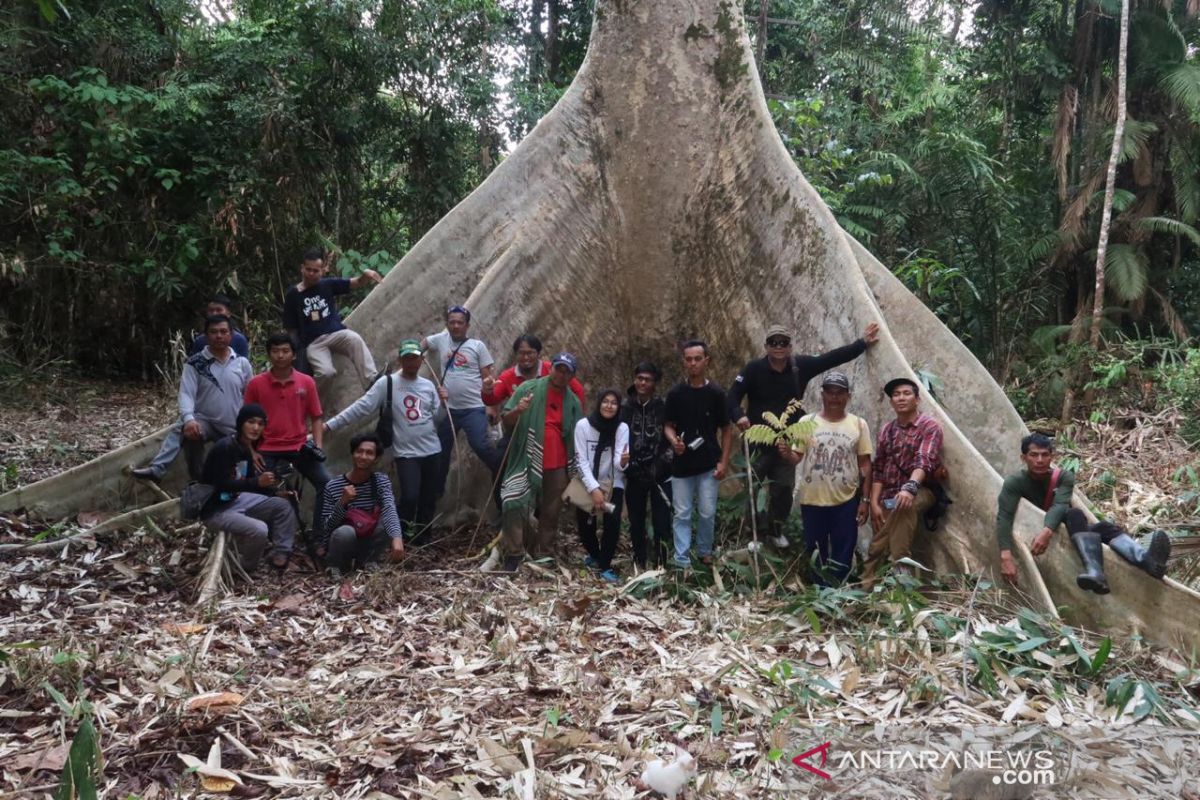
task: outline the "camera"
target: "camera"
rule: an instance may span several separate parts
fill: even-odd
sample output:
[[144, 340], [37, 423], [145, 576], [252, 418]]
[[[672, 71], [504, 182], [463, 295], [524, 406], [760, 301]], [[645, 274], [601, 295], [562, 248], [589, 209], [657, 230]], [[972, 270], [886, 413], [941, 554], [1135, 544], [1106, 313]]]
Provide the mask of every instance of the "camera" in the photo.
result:
[[301, 448], [301, 453], [318, 462], [324, 462], [327, 458], [324, 450], [316, 445], [312, 440], [307, 440]]

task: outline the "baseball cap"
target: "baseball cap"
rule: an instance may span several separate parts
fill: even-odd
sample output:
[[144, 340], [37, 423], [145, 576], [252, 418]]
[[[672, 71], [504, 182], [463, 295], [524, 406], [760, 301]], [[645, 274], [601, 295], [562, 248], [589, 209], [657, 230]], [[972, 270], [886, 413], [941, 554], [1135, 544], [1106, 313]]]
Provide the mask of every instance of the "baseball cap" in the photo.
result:
[[792, 333], [785, 325], [775, 324], [768, 327], [764, 340], [764, 341], [769, 340], [777, 336], [781, 336], [790, 340], [792, 337]]
[[554, 356], [551, 363], [552, 368], [560, 364], [566, 366], [573, 374], [577, 372], [577, 361], [573, 355], [568, 352], [561, 352]]
[[885, 384], [883, 391], [886, 396], [890, 397], [897, 386], [906, 385], [912, 387], [914, 394], [919, 397], [920, 393], [920, 387], [916, 382], [909, 378], [905, 377], [900, 377], [892, 379]]
[[821, 386], [832, 386], [844, 388], [848, 391], [850, 390], [850, 382], [848, 376], [843, 372], [834, 370], [826, 373], [821, 382]]
[[421, 350], [419, 341], [415, 339], [404, 339], [399, 346], [399, 354], [401, 357], [411, 355], [421, 355]]

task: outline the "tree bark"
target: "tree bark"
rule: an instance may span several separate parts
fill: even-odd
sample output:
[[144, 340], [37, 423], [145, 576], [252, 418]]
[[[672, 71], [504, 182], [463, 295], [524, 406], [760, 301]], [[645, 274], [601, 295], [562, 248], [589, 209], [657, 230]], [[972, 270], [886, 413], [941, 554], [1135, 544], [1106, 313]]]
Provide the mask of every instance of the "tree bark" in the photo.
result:
[[1111, 222], [1117, 168], [1121, 151], [1126, 117], [1126, 80], [1130, 0], [1122, 0], [1117, 77], [1117, 112], [1112, 145], [1107, 171], [1105, 194], [1097, 250], [1094, 293], [1090, 337], [1090, 343], [1093, 350], [1098, 350], [1100, 346], [1106, 284], [1106, 258]]

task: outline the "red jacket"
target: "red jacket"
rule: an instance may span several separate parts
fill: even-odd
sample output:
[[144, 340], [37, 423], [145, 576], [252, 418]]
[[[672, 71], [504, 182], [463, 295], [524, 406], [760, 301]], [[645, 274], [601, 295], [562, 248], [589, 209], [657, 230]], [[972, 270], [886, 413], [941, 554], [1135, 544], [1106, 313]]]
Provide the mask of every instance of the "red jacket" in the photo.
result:
[[[481, 397], [486, 406], [500, 406], [513, 394], [515, 390], [525, 379], [518, 373], [515, 365], [502, 371], [496, 380], [490, 392], [485, 388], [481, 391]], [[582, 384], [574, 376], [568, 386], [578, 398], [582, 407], [584, 404], [584, 396]], [[538, 378], [549, 374], [551, 370], [551, 365], [549, 361], [541, 360]]]

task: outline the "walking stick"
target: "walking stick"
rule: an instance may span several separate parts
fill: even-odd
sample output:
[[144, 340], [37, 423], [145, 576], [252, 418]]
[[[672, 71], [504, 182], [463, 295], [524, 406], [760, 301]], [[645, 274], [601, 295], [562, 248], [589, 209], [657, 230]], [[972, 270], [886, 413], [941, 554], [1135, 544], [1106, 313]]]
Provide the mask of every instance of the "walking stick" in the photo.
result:
[[[490, 503], [495, 494], [497, 486], [501, 480], [503, 475], [503, 468], [512, 445], [514, 437], [510, 436], [504, 452], [501, 459], [501, 468], [497, 470], [496, 476], [492, 485], [486, 502]], [[473, 551], [474, 543], [485, 519], [485, 514], [481, 513], [468, 548], [468, 552]], [[501, 507], [501, 525], [504, 521], [502, 517], [503, 511]]]
[[[452, 449], [457, 450], [456, 441], [458, 432], [454, 422], [452, 413], [448, 405], [448, 398], [443, 403], [445, 410], [451, 429]], [[423, 361], [432, 374], [436, 389], [440, 390], [444, 388], [444, 384], [436, 369], [428, 362], [426, 354], [422, 352], [422, 357]], [[459, 482], [456, 488], [456, 510], [461, 504], [461, 482]], [[448, 475], [449, 467], [446, 471]]]
[[757, 510], [757, 500], [754, 492], [753, 471], [748, 440], [743, 434], [742, 440], [744, 455], [746, 462], [752, 536], [752, 546], [753, 566], [757, 590], [761, 589], [759, 559], [759, 551], [760, 547], [757, 532], [756, 514]]

